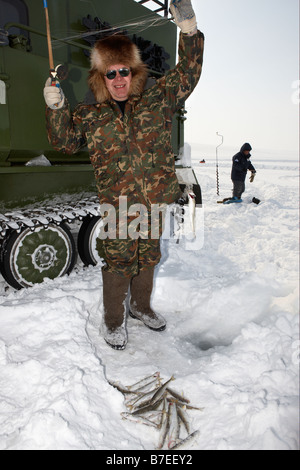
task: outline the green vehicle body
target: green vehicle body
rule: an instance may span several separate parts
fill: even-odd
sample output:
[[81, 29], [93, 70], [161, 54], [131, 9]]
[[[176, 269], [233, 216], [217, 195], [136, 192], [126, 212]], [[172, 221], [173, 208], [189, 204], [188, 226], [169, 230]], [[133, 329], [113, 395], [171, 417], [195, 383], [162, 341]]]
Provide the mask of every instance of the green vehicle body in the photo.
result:
[[[39, 207], [48, 206], [53, 198], [69, 196], [68, 202], [81, 199], [83, 194], [95, 194], [94, 176], [87, 152], [81, 152], [70, 156], [54, 151], [48, 142], [45, 127], [45, 104], [42, 90], [49, 73], [49, 61], [46, 31], [45, 8], [42, 0], [0, 0], [0, 216], [17, 209], [30, 207], [39, 203]], [[55, 66], [62, 64], [68, 69], [67, 76], [61, 81], [61, 85], [72, 107], [83, 100], [88, 89], [87, 78], [90, 65], [88, 56], [92, 46], [90, 39], [101, 31], [92, 31], [105, 23], [113, 27], [123, 25], [126, 33], [145, 47], [144, 54], [150, 49], [150, 75], [154, 78], [175, 65], [177, 49], [177, 29], [175, 24], [168, 20], [168, 1], [128, 0], [92, 0], [85, 2], [78, 0], [48, 0], [47, 4], [50, 21], [52, 43]], [[174, 152], [177, 156], [184, 142], [184, 110], [174, 119], [172, 141]], [[3, 266], [6, 254], [6, 235], [2, 234], [0, 241], [2, 252], [0, 262]], [[130, 30], [128, 24], [145, 20], [146, 17], [148, 27]], [[194, 188], [198, 198], [197, 202], [201, 204], [201, 192], [196, 179]], [[38, 156], [43, 158], [48, 164], [32, 164]], [[154, 22], [160, 18], [161, 25], [150, 26], [150, 18]], [[160, 14], [147, 7], [151, 4], [156, 4]], [[158, 61], [151, 70], [154, 55], [158, 53]], [[82, 32], [89, 33], [84, 37], [80, 36]], [[10, 236], [14, 226], [7, 232]], [[8, 282], [18, 287], [17, 283]]]

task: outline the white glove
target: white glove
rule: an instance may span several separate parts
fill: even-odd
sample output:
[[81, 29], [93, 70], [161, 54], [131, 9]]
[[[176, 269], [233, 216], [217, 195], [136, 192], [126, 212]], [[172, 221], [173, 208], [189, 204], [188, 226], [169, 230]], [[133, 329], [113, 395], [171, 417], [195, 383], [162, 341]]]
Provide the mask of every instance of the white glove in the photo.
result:
[[48, 78], [45, 84], [45, 86], [43, 92], [45, 101], [47, 105], [50, 109], [54, 109], [56, 110], [61, 108], [64, 106], [65, 98], [63, 91], [58, 82], [56, 86], [51, 86], [51, 78]]
[[175, 21], [176, 25], [181, 29], [182, 33], [188, 34], [196, 31], [197, 27], [197, 23], [195, 14], [190, 0], [171, 0], [170, 9]]

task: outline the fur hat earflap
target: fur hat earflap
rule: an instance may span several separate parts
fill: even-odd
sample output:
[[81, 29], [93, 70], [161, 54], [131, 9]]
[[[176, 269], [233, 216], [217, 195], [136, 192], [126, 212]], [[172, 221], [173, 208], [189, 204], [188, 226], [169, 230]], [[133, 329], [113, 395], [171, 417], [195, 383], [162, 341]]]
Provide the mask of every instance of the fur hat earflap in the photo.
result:
[[135, 95], [143, 92], [148, 77], [147, 67], [142, 61], [138, 47], [126, 36], [122, 35], [113, 35], [97, 41], [91, 53], [91, 67], [88, 80], [89, 86], [93, 92], [97, 102], [101, 103], [111, 98], [105, 83], [104, 76], [107, 72], [109, 67], [115, 64], [122, 64], [130, 68], [132, 73], [132, 80], [130, 90], [130, 95]]

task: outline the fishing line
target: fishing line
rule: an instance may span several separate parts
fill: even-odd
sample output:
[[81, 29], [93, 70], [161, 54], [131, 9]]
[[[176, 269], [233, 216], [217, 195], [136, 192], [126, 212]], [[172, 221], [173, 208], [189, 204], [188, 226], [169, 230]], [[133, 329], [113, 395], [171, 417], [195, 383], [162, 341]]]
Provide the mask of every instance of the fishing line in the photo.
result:
[[65, 41], [77, 39], [81, 39], [101, 33], [117, 32], [121, 29], [128, 29], [132, 34], [141, 32], [153, 27], [159, 27], [165, 24], [170, 22], [170, 20], [163, 17], [155, 18], [149, 18], [149, 16], [145, 16], [133, 19], [129, 22], [123, 22], [115, 25], [109, 28], [98, 29], [87, 31], [77, 32], [77, 34], [72, 35], [63, 37], [58, 39], [52, 40], [53, 47], [57, 48], [62, 46], [61, 41]]
[[144, 16], [135, 20], [131, 20], [131, 22], [127, 23], [126, 22], [117, 24], [109, 28], [103, 28], [103, 30], [95, 29], [97, 30], [79, 32], [75, 35], [69, 36], [52, 41], [54, 43], [60, 40], [69, 40], [88, 37], [89, 36], [102, 31], [107, 32], [111, 32], [120, 29], [126, 29], [136, 27], [140, 27], [142, 24], [148, 27], [157, 26], [161, 25], [156, 23], [165, 23], [170, 21], [163, 18], [155, 18], [155, 19], [147, 17], [143, 20]]

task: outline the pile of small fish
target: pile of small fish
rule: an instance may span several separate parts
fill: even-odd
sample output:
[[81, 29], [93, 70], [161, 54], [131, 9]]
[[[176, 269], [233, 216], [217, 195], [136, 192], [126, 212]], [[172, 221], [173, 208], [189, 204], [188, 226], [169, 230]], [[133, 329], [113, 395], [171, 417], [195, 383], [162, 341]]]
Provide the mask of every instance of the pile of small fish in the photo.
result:
[[157, 449], [177, 449], [183, 447], [193, 438], [198, 434], [198, 430], [191, 433], [187, 410], [198, 410], [202, 412], [203, 408], [198, 408], [190, 405], [190, 401], [170, 388], [170, 384], [174, 379], [173, 375], [170, 379], [163, 383], [159, 372], [158, 372], [141, 380], [130, 386], [123, 386], [118, 383], [112, 382], [108, 382], [121, 392], [125, 398], [125, 405], [129, 411], [121, 413], [122, 417], [129, 420], [151, 426], [159, 430], [160, 432]]

